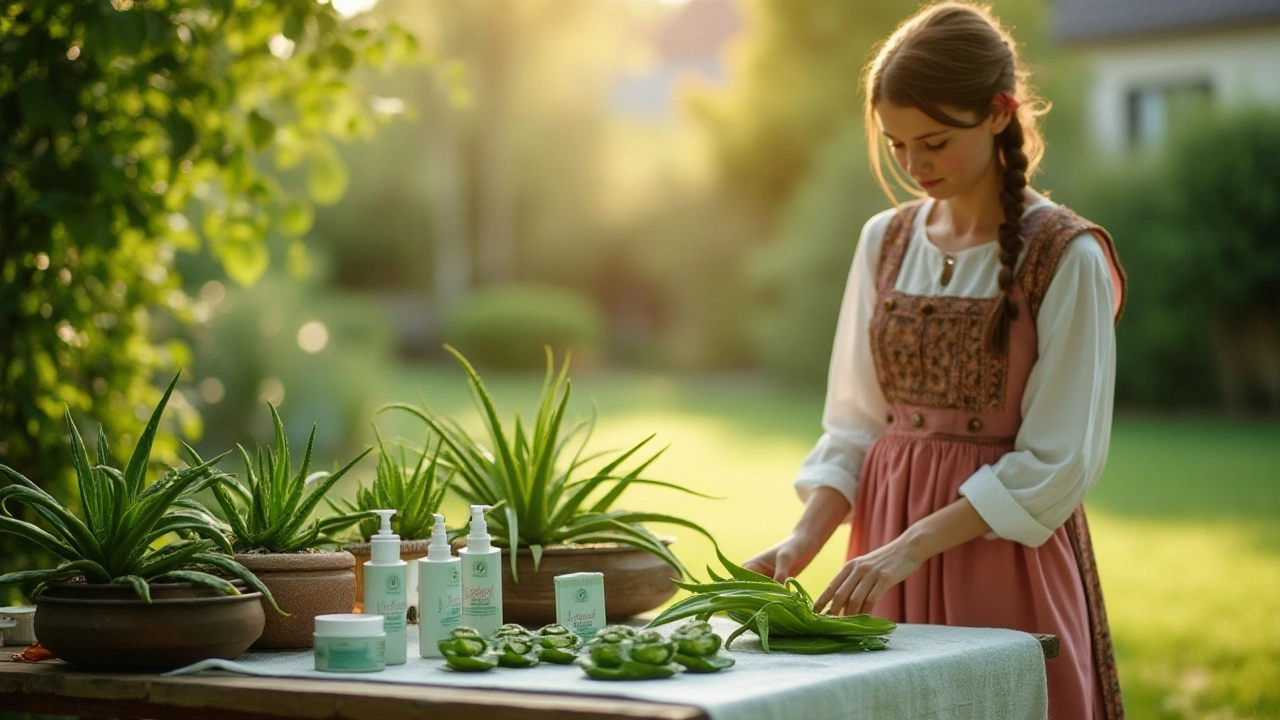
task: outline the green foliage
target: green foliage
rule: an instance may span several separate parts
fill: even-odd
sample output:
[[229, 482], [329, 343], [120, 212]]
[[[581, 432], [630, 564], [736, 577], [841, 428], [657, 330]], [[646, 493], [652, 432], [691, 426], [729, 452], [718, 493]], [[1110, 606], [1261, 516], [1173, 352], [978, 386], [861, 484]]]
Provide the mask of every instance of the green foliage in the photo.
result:
[[[179, 378], [175, 376], [162, 396], [123, 471], [112, 464], [105, 436], [98, 436], [96, 464], [92, 464], [69, 409], [65, 412], [83, 519], [34, 482], [4, 464], [0, 470], [12, 483], [0, 490], [0, 531], [37, 545], [62, 560], [55, 568], [12, 572], [0, 576], [0, 585], [46, 583], [82, 577], [88, 582], [129, 585], [143, 601], [150, 603], [150, 582], [192, 582], [233, 596], [240, 593], [230, 581], [198, 569], [203, 566], [240, 579], [275, 603], [271, 593], [248, 570], [227, 556], [231, 549], [225, 534], [226, 526], [211, 515], [191, 496], [218, 481], [219, 475], [212, 467], [221, 457], [179, 470], [172, 470], [148, 486], [144, 481], [160, 418]], [[49, 531], [13, 517], [6, 506], [9, 501], [27, 505], [40, 515]], [[153, 550], [152, 545], [174, 533], [183, 538]]]
[[[155, 372], [187, 365], [190, 353], [183, 343], [153, 341], [157, 325], [168, 320], [190, 321], [194, 307], [172, 270], [175, 253], [207, 250], [238, 282], [251, 282], [265, 271], [267, 236], [300, 252], [312, 202], [330, 202], [344, 187], [332, 140], [367, 136], [376, 124], [366, 89], [348, 79], [353, 66], [405, 60], [415, 53], [414, 40], [402, 31], [342, 20], [330, 4], [297, 0], [171, 0], [164, 3], [97, 0], [10, 1], [0, 13], [0, 372], [0, 452], [8, 464], [50, 488], [70, 488], [70, 474], [57, 460], [61, 438], [57, 423], [64, 407], [93, 417], [126, 448], [137, 409], [154, 405], [160, 393], [150, 385]], [[312, 179], [311, 197], [283, 190], [272, 169], [307, 171]], [[0, 553], [12, 567], [35, 567], [50, 560], [21, 553], [0, 538]], [[173, 398], [187, 436], [199, 435], [199, 420], [178, 390]], [[154, 448], [158, 457], [173, 459], [177, 442], [163, 437]]]
[[1186, 245], [1184, 261], [1171, 279], [1200, 301], [1221, 313], [1247, 312], [1265, 306], [1280, 312], [1277, 290], [1280, 285], [1280, 244], [1275, 241], [1280, 216], [1280, 109], [1258, 107], [1218, 113], [1186, 126], [1167, 144], [1162, 177], [1171, 224], [1178, 229], [1176, 241]]
[[795, 578], [787, 578], [785, 585], [733, 563], [716, 548], [717, 558], [730, 577], [721, 577], [708, 566], [709, 583], [676, 582], [680, 587], [693, 593], [660, 613], [647, 627], [652, 627], [690, 617], [705, 620], [715, 613], [724, 612], [742, 625], [723, 641], [725, 648], [750, 628], [759, 636], [764, 652], [771, 652], [771, 641], [777, 638], [788, 638], [797, 642], [779, 644], [780, 651], [813, 654], [851, 650], [883, 650], [885, 637], [896, 629], [896, 622], [870, 615], [835, 616], [818, 612], [809, 593]]
[[[375, 426], [378, 439], [379, 458], [375, 478], [371, 486], [367, 488], [362, 484], [357, 489], [355, 503], [343, 498], [339, 504], [327, 501], [336, 512], [363, 513], [378, 509], [395, 509], [396, 513], [391, 519], [392, 531], [405, 540], [419, 540], [431, 537], [434, 520], [452, 480], [455, 470], [441, 464], [440, 443], [433, 452], [424, 447], [417, 455], [417, 459], [411, 464], [406, 454], [406, 444], [399, 443], [399, 460], [389, 449]], [[359, 522], [357, 526], [360, 538], [367, 543], [379, 528], [379, 519], [373, 518]]]
[[[645, 521], [683, 526], [710, 537], [701, 526], [672, 515], [611, 509], [624, 492], [633, 485], [661, 486], [693, 495], [702, 495], [670, 483], [640, 477], [642, 472], [661, 455], [661, 450], [623, 474], [621, 467], [650, 441], [653, 435], [597, 466], [587, 467], [612, 453], [583, 454], [594, 427], [594, 419], [564, 423], [570, 393], [567, 359], [556, 374], [551, 349], [546, 350], [547, 366], [534, 425], [527, 429], [518, 413], [511, 428], [504, 425], [485, 386], [471, 364], [456, 349], [446, 346], [465, 370], [476, 406], [483, 416], [489, 444], [469, 435], [455, 420], [427, 408], [397, 402], [384, 408], [402, 410], [422, 420], [443, 442], [450, 461], [457, 469], [460, 482], [454, 488], [470, 504], [485, 504], [502, 511], [492, 515], [489, 524], [495, 543], [510, 548], [529, 547], [536, 570], [545, 545], [602, 542], [621, 543], [651, 552], [684, 573], [684, 568], [663, 542], [644, 526]], [[510, 552], [512, 576], [516, 577], [516, 555]]]
[[814, 388], [825, 387], [833, 337], [846, 281], [862, 225], [888, 203], [867, 170], [866, 148], [861, 126], [852, 123], [825, 150], [818, 168], [803, 182], [782, 213], [776, 238], [753, 256], [749, 276], [757, 312], [753, 313], [752, 336], [757, 357], [773, 376]]
[[[1280, 111], [1248, 108], [1187, 119], [1156, 156], [1119, 168], [1109, 164], [1090, 167], [1076, 181], [1078, 188], [1067, 196], [1078, 211], [1107, 228], [1116, 240], [1123, 264], [1129, 269], [1129, 295], [1124, 318], [1118, 328], [1117, 399], [1149, 406], [1192, 406], [1218, 403], [1224, 391], [1217, 359], [1222, 356], [1224, 331], [1231, 332], [1237, 319], [1258, 320], [1275, 336], [1280, 330], [1280, 305], [1274, 288], [1280, 287], [1280, 248], [1274, 241], [1274, 229], [1280, 221], [1280, 173], [1267, 158], [1280, 156]], [[1253, 331], [1246, 343], [1265, 352], [1266, 335]]]
[[[387, 316], [370, 301], [343, 293], [324, 292], [318, 282], [291, 282], [273, 273], [252, 288], [223, 288], [218, 283], [206, 294], [211, 320], [191, 334], [195, 356], [192, 369], [204, 379], [200, 395], [192, 397], [207, 425], [200, 449], [211, 451], [241, 442], [247, 429], [252, 437], [266, 440], [273, 432], [270, 415], [258, 412], [263, 398], [274, 401], [290, 435], [302, 434], [318, 421], [315, 450], [319, 457], [334, 458], [357, 451], [352, 440], [363, 435], [377, 401], [373, 399], [378, 370], [392, 362], [392, 330]], [[298, 340], [309, 338], [314, 343], [304, 350]], [[318, 339], [327, 339], [318, 349]]]
[[548, 345], [558, 352], [577, 351], [598, 352], [602, 341], [604, 323], [600, 312], [590, 299], [565, 288], [528, 284], [509, 284], [477, 291], [468, 297], [447, 322], [444, 331], [444, 338], [481, 363], [501, 368], [534, 368]]
[[275, 448], [257, 448], [256, 465], [243, 447], [239, 448], [244, 463], [245, 477], [242, 482], [224, 474], [210, 487], [231, 529], [232, 545], [237, 552], [260, 551], [275, 553], [304, 552], [331, 541], [330, 536], [372, 515], [368, 513], [348, 513], [306, 523], [331, 487], [372, 449], [367, 448], [335, 473], [310, 471], [315, 432], [314, 426], [298, 472], [293, 474], [288, 443], [282, 422], [274, 405], [269, 404], [275, 430]]

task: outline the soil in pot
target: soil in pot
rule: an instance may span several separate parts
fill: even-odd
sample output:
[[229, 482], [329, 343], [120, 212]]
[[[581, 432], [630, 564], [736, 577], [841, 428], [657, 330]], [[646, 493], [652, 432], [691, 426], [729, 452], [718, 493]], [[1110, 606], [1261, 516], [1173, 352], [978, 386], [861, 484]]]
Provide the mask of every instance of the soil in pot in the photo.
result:
[[503, 622], [519, 623], [533, 629], [556, 621], [554, 576], [579, 572], [602, 572], [604, 577], [606, 615], [609, 622], [618, 622], [658, 607], [675, 595], [677, 587], [670, 581], [679, 577], [674, 568], [655, 555], [629, 546], [610, 544], [546, 547], [543, 553], [538, 571], [534, 572], [531, 552], [525, 547], [517, 552], [518, 584], [511, 577], [509, 549], [503, 548]]
[[236, 581], [242, 595], [225, 595], [204, 587], [186, 583], [151, 585], [152, 604], [141, 601], [130, 586], [80, 583], [51, 583], [38, 598], [34, 621], [36, 638], [55, 656], [81, 669], [112, 671], [166, 671], [211, 658], [236, 659], [262, 634], [265, 619], [260, 592], [246, 592], [244, 584]]
[[266, 621], [262, 634], [253, 645], [253, 649], [300, 649], [313, 647], [314, 619], [317, 615], [351, 613], [355, 603], [354, 557], [348, 552], [330, 552], [274, 554], [238, 554], [233, 558], [250, 570], [269, 588], [280, 607], [291, 615], [287, 617], [279, 614], [262, 600]]

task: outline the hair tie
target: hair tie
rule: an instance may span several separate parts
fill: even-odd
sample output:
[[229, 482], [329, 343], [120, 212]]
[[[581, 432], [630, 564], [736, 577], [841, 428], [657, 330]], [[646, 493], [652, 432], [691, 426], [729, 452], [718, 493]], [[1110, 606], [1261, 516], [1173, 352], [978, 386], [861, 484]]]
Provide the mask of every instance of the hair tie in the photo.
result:
[[1001, 92], [996, 94], [993, 99], [994, 104], [1001, 110], [1005, 111], [1011, 114], [1016, 111], [1020, 104], [1018, 101], [1009, 94]]

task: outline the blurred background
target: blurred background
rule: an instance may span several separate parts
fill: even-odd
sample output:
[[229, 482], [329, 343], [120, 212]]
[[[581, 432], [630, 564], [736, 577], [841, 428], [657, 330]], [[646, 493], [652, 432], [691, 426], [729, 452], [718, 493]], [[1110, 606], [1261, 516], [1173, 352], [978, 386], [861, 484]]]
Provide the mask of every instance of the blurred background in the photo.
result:
[[[841, 294], [862, 222], [889, 204], [868, 171], [858, 83], [872, 46], [919, 5], [911, 0], [400, 0], [12, 3], [0, 17], [0, 264], [0, 461], [71, 494], [62, 411], [68, 406], [88, 437], [100, 425], [125, 454], [167, 380], [182, 371], [162, 452], [173, 459], [178, 437], [211, 454], [271, 438], [266, 399], [276, 404], [299, 447], [314, 422], [322, 465], [341, 463], [374, 441], [373, 422], [387, 436], [415, 437], [421, 428], [375, 413], [385, 402], [420, 400], [477, 428], [462, 372], [441, 348], [450, 342], [474, 361], [505, 413], [534, 410], [548, 345], [571, 353], [575, 413], [599, 412], [598, 445], [627, 447], [653, 432], [668, 449], [651, 474], [723, 500], [681, 500], [682, 515], [705, 525], [737, 560], [781, 540], [800, 514], [789, 481], [819, 433], [826, 368]], [[1132, 718], [1259, 718], [1280, 716], [1280, 146], [1280, 6], [1260, 0], [999, 0], [991, 5], [1020, 42], [1034, 83], [1055, 106], [1046, 119], [1047, 161], [1034, 186], [1112, 231], [1130, 277], [1130, 296], [1119, 335], [1117, 410], [1109, 468], [1087, 501]], [[844, 529], [800, 580], [820, 590], [843, 562]], [[0, 541], [5, 572], [48, 562], [5, 536]], [[689, 537], [673, 548], [692, 569], [713, 557], [709, 543]], [[658, 509], [671, 499], [662, 489], [636, 489], [623, 504]], [[348, 495], [374, 472], [370, 458], [337, 490]]]

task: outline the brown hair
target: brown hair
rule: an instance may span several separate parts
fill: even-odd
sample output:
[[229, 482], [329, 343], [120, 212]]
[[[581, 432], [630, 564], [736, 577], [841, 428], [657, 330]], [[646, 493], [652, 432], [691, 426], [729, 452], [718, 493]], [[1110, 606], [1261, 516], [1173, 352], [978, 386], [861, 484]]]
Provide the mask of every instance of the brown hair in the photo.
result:
[[[1005, 93], [1020, 103], [1009, 123], [996, 139], [997, 155], [1004, 169], [1000, 200], [1005, 214], [999, 232], [1001, 269], [998, 284], [1002, 295], [987, 321], [987, 344], [998, 351], [1007, 347], [1009, 321], [1017, 316], [1017, 308], [1012, 299], [1014, 269], [1023, 246], [1021, 230], [1024, 205], [1023, 190], [1037, 170], [1045, 149], [1037, 120], [1050, 108], [1027, 83], [1027, 73], [1018, 60], [1015, 42], [987, 7], [957, 2], [943, 2], [925, 7], [898, 27], [878, 49], [864, 76], [865, 123], [870, 161], [875, 177], [895, 207], [897, 202], [884, 173], [886, 146], [879, 136], [874, 108], [882, 100], [900, 107], [914, 107], [945, 126], [965, 128], [974, 127], [990, 116], [997, 94]], [[894, 163], [888, 163], [895, 182], [914, 196], [924, 195], [909, 184]], [[974, 113], [978, 119], [975, 123], [964, 123], [940, 109], [944, 106]]]

